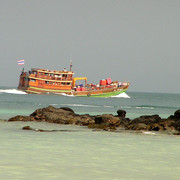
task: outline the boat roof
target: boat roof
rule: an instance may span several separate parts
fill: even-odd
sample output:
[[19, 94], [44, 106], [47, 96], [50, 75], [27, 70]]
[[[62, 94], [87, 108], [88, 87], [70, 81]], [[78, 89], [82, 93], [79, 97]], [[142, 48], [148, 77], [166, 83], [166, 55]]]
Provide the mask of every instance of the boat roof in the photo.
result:
[[75, 74], [71, 71], [68, 71], [65, 69], [61, 71], [46, 69], [32, 68], [31, 71], [36, 71], [45, 73], [56, 74]]

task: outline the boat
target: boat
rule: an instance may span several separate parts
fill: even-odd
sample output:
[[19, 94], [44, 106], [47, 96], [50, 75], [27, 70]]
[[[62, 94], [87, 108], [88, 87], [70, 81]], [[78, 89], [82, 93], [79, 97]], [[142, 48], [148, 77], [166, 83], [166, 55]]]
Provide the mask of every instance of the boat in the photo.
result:
[[[111, 78], [105, 79], [100, 80], [99, 84], [88, 84], [87, 81], [87, 77], [73, 77], [74, 73], [71, 69], [72, 69], [72, 65], [70, 65], [70, 69], [71, 70], [66, 70], [66, 68], [60, 71], [45, 69], [41, 69], [33, 68], [29, 71], [25, 72], [23, 68], [22, 72], [21, 72], [19, 81], [18, 90], [20, 90], [30, 94], [54, 94], [70, 96], [96, 97], [109, 97], [118, 95], [122, 93], [126, 92], [130, 84], [131, 83], [127, 82], [112, 81]], [[84, 82], [80, 84], [76, 83], [80, 80]]]

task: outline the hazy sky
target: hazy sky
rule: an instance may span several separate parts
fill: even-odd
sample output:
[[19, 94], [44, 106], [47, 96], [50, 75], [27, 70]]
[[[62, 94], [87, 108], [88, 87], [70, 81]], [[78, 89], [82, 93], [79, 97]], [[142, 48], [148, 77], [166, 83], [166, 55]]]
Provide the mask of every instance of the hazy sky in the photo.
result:
[[88, 76], [88, 82], [98, 83], [100, 79], [111, 77], [114, 80], [124, 81], [127, 80], [131, 82], [131, 86], [128, 91], [153, 92], [165, 92], [180, 93], [180, 0], [0, 0], [0, 86], [18, 86], [19, 74], [23, 67], [16, 64], [18, 60], [25, 59], [25, 69], [27, 70], [33, 67], [40, 68], [45, 68], [55, 70], [61, 70], [65, 67], [69, 68], [70, 58], [73, 62], [73, 70], [76, 76]]

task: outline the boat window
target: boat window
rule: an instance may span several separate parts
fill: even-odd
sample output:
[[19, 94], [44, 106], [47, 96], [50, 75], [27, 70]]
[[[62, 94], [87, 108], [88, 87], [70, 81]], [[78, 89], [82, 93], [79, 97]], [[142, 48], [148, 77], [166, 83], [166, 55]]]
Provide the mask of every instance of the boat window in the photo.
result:
[[67, 77], [67, 74], [63, 74], [62, 77]]
[[36, 80], [35, 79], [31, 79], [31, 82], [36, 82]]
[[47, 76], [50, 74], [46, 73], [43, 75]]
[[71, 83], [67, 83], [67, 85], [71, 85]]
[[63, 85], [66, 85], [66, 83], [64, 82], [60, 83]]
[[33, 71], [32, 74], [37, 74], [37, 71]]
[[46, 84], [49, 84], [49, 81], [45, 81]]

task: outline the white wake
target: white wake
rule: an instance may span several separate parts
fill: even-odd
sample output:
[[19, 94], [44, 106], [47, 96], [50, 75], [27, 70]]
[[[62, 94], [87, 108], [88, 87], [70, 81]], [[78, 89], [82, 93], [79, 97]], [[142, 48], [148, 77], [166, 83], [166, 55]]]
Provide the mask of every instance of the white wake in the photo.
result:
[[[125, 93], [121, 93], [121, 94], [114, 96], [110, 96], [112, 97], [125, 98], [130, 98], [130, 96], [129, 96]], [[57, 94], [64, 96], [67, 96], [74, 97], [74, 95], [70, 95], [63, 93], [54, 93]]]
[[26, 94], [28, 93], [15, 89], [0, 89], [0, 93], [4, 93], [15, 94]]
[[125, 98], [130, 98], [130, 96], [129, 96], [125, 93], [121, 93], [121, 94], [114, 96], [110, 96], [112, 97]]

